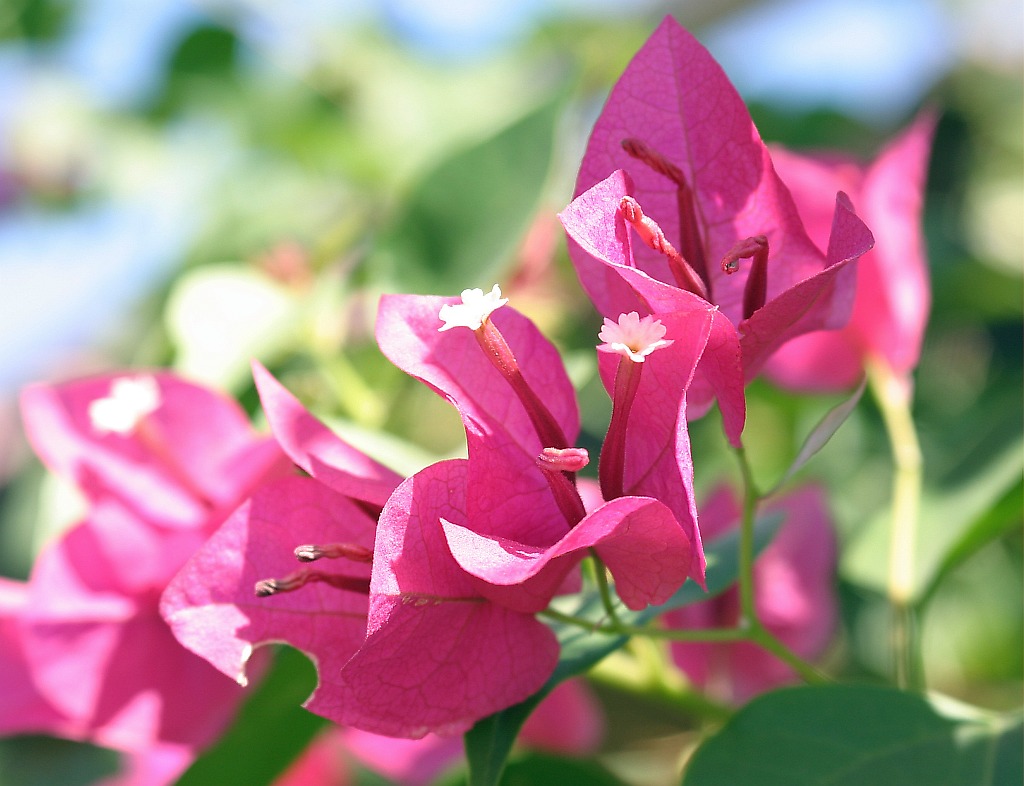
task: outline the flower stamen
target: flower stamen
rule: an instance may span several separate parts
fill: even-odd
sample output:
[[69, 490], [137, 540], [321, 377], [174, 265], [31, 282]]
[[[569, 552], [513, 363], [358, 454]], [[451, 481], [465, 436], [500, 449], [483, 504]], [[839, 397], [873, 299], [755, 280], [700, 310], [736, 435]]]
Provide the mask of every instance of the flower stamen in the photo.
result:
[[353, 561], [368, 563], [373, 561], [373, 550], [361, 545], [349, 543], [332, 543], [323, 545], [309, 544], [301, 545], [295, 549], [294, 554], [299, 561], [310, 562], [324, 558], [331, 559], [348, 559]]
[[753, 313], [765, 304], [767, 292], [767, 267], [769, 248], [766, 236], [758, 235], [741, 240], [722, 258], [721, 270], [729, 276], [739, 270], [738, 260], [742, 258], [752, 258], [751, 269], [744, 287], [743, 318], [748, 319]]
[[624, 196], [620, 201], [620, 209], [626, 222], [630, 224], [644, 243], [649, 247], [665, 256], [679, 287], [698, 295], [704, 299], [708, 300], [708, 290], [702, 279], [681, 253], [671, 245], [661, 227], [651, 218], [645, 215], [637, 200], [630, 196]]
[[272, 578], [259, 581], [254, 585], [254, 592], [257, 597], [268, 597], [273, 595], [297, 590], [309, 583], [324, 583], [337, 588], [368, 595], [370, 590], [370, 582], [368, 578], [356, 578], [342, 575], [327, 573], [308, 568], [302, 568], [282, 578]]
[[704, 293], [696, 292], [711, 302], [711, 283], [708, 274], [704, 245], [701, 240], [694, 196], [683, 171], [662, 154], [636, 138], [627, 138], [621, 142], [623, 150], [631, 157], [645, 164], [656, 172], [666, 177], [676, 185], [676, 191], [681, 250], [683, 257], [704, 285]]

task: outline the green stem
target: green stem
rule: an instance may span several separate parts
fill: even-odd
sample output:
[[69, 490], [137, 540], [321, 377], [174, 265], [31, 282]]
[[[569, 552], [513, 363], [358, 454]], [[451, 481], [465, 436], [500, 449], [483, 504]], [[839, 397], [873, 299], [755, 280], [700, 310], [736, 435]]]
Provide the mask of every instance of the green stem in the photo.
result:
[[650, 626], [640, 626], [617, 622], [606, 624], [576, 617], [548, 608], [538, 613], [551, 620], [583, 628], [592, 632], [618, 636], [637, 636], [674, 641], [711, 642], [726, 642], [739, 641], [748, 638], [748, 632], [738, 628], [686, 629], [673, 630]]
[[614, 606], [614, 602], [608, 582], [606, 567], [594, 548], [589, 549], [594, 568], [594, 576], [602, 603], [604, 609], [613, 626], [617, 629], [621, 629], [623, 625], [616, 612]]
[[757, 615], [753, 583], [754, 543], [754, 524], [760, 499], [744, 449], [740, 447], [736, 449], [744, 484], [744, 493], [740, 543], [740, 566], [739, 583], [741, 603], [740, 617], [736, 628], [688, 629], [666, 629], [651, 625], [638, 626], [624, 623], [616, 614], [603, 563], [597, 555], [593, 554], [596, 580], [606, 614], [610, 621], [606, 624], [572, 616], [549, 608], [539, 613], [551, 620], [580, 627], [592, 632], [618, 636], [639, 636], [666, 641], [723, 643], [749, 641], [769, 652], [787, 664], [808, 683], [823, 683], [831, 681], [829, 677], [795, 653], [765, 628]]
[[889, 439], [894, 465], [888, 587], [888, 595], [892, 610], [892, 640], [897, 684], [903, 688], [924, 689], [923, 676], [918, 654], [919, 638], [917, 634], [913, 601], [915, 574], [914, 560], [922, 483], [923, 460], [911, 411], [912, 387], [910, 379], [896, 375], [884, 361], [875, 359], [868, 362], [867, 369], [870, 386], [883, 418]]
[[740, 466], [744, 491], [741, 523], [739, 588], [740, 594], [740, 617], [737, 628], [746, 634], [742, 637], [771, 653], [794, 669], [808, 683], [830, 682], [827, 676], [795, 653], [766, 629], [760, 621], [755, 602], [753, 569], [754, 557], [754, 525], [758, 506], [761, 496], [757, 489], [744, 447], [735, 449]]
[[827, 684], [833, 680], [814, 666], [798, 656], [758, 622], [750, 632], [750, 640], [787, 664], [803, 678], [805, 682], [812, 684]]
[[741, 607], [740, 626], [745, 627], [757, 621], [753, 582], [754, 542], [754, 525], [759, 497], [745, 450], [742, 446], [735, 449], [740, 466], [744, 489], [740, 539], [739, 572], [739, 584]]

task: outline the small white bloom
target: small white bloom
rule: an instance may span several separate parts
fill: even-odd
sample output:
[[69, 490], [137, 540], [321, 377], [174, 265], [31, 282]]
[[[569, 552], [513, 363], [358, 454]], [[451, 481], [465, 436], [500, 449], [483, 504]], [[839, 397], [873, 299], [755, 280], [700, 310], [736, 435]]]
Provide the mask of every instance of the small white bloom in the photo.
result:
[[466, 327], [474, 331], [480, 328], [493, 311], [509, 302], [507, 298], [502, 298], [499, 286], [495, 284], [490, 292], [486, 293], [479, 289], [468, 289], [461, 292], [462, 304], [446, 304], [440, 309], [439, 318], [445, 323], [437, 330], [442, 331], [457, 327]]
[[645, 362], [645, 358], [656, 350], [671, 345], [673, 341], [664, 339], [666, 329], [663, 324], [652, 316], [646, 316], [641, 319], [636, 311], [625, 314], [621, 314], [617, 323], [605, 318], [604, 324], [599, 333], [600, 340], [604, 342], [598, 349], [623, 355], [638, 363]]
[[142, 419], [160, 406], [160, 393], [155, 379], [149, 376], [119, 378], [112, 383], [110, 393], [107, 397], [95, 400], [90, 403], [88, 410], [90, 420], [94, 429], [101, 434], [112, 433], [127, 435], [131, 433]]

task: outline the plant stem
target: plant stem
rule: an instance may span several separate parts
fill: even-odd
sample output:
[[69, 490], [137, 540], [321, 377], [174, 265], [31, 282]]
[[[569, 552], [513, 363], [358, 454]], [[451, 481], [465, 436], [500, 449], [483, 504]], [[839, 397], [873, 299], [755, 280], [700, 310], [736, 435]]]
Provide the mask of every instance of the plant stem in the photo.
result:
[[754, 643], [771, 653], [788, 665], [803, 678], [805, 682], [812, 684], [825, 684], [832, 681], [827, 675], [808, 662], [799, 657], [758, 622], [750, 632], [749, 638]]
[[593, 562], [594, 572], [594, 576], [603, 606], [612, 626], [618, 629], [624, 626], [616, 612], [614, 607], [614, 603], [608, 582], [607, 577], [606, 567], [594, 548], [589, 549]]
[[923, 676], [918, 666], [918, 639], [913, 602], [915, 569], [914, 560], [922, 482], [923, 461], [911, 411], [912, 385], [909, 378], [897, 376], [883, 360], [873, 359], [866, 364], [872, 392], [883, 417], [890, 443], [894, 466], [888, 593], [893, 615], [892, 639], [897, 684], [902, 688], [923, 689]]
[[754, 523], [759, 497], [753, 478], [751, 469], [744, 448], [741, 446], [735, 449], [740, 466], [743, 481], [744, 491], [741, 523], [739, 565], [739, 586], [741, 606], [740, 626], [745, 627], [757, 621], [753, 582], [754, 542]]
[[760, 499], [744, 449], [740, 447], [736, 449], [744, 484], [744, 495], [739, 550], [739, 587], [741, 603], [740, 617], [735, 628], [685, 629], [666, 629], [652, 625], [633, 625], [625, 623], [615, 613], [613, 601], [601, 560], [594, 554], [595, 575], [603, 606], [609, 620], [607, 624], [565, 614], [549, 608], [539, 613], [551, 620], [580, 627], [592, 632], [621, 636], [639, 636], [665, 641], [723, 643], [749, 641], [769, 652], [787, 664], [808, 683], [830, 682], [829, 677], [795, 653], [764, 627], [757, 615], [753, 582], [754, 544], [754, 523]]

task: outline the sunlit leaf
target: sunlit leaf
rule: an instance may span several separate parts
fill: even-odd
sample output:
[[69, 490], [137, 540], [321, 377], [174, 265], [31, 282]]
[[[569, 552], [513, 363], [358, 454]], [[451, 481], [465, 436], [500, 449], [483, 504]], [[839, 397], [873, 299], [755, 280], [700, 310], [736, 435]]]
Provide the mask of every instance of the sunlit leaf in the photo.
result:
[[199, 268], [181, 276], [171, 294], [165, 316], [169, 331], [177, 349], [176, 369], [192, 379], [226, 389], [237, 389], [250, 379], [249, 365], [252, 358], [267, 360], [291, 341], [294, 323], [298, 312], [297, 299], [283, 287], [254, 270], [232, 265], [218, 265]]
[[466, 288], [490, 287], [527, 228], [537, 206], [549, 169], [558, 103], [549, 103], [485, 142], [452, 156], [426, 175], [379, 242], [381, 251], [370, 262], [371, 274], [378, 275], [383, 267], [391, 281], [400, 284], [403, 291], [454, 295]]
[[817, 453], [823, 448], [846, 420], [856, 407], [865, 390], [867, 381], [865, 378], [850, 397], [828, 411], [807, 436], [795, 459], [771, 492], [764, 496], [769, 496], [784, 485]]
[[741, 783], [762, 786], [871, 786], [882, 784], [905, 786], [991, 786], [1022, 782], [1022, 765], [1020, 753], [1021, 717], [1004, 717], [972, 710], [886, 687], [833, 685], [796, 687], [764, 695], [744, 707], [696, 750], [684, 773], [683, 786], [734, 786]]

